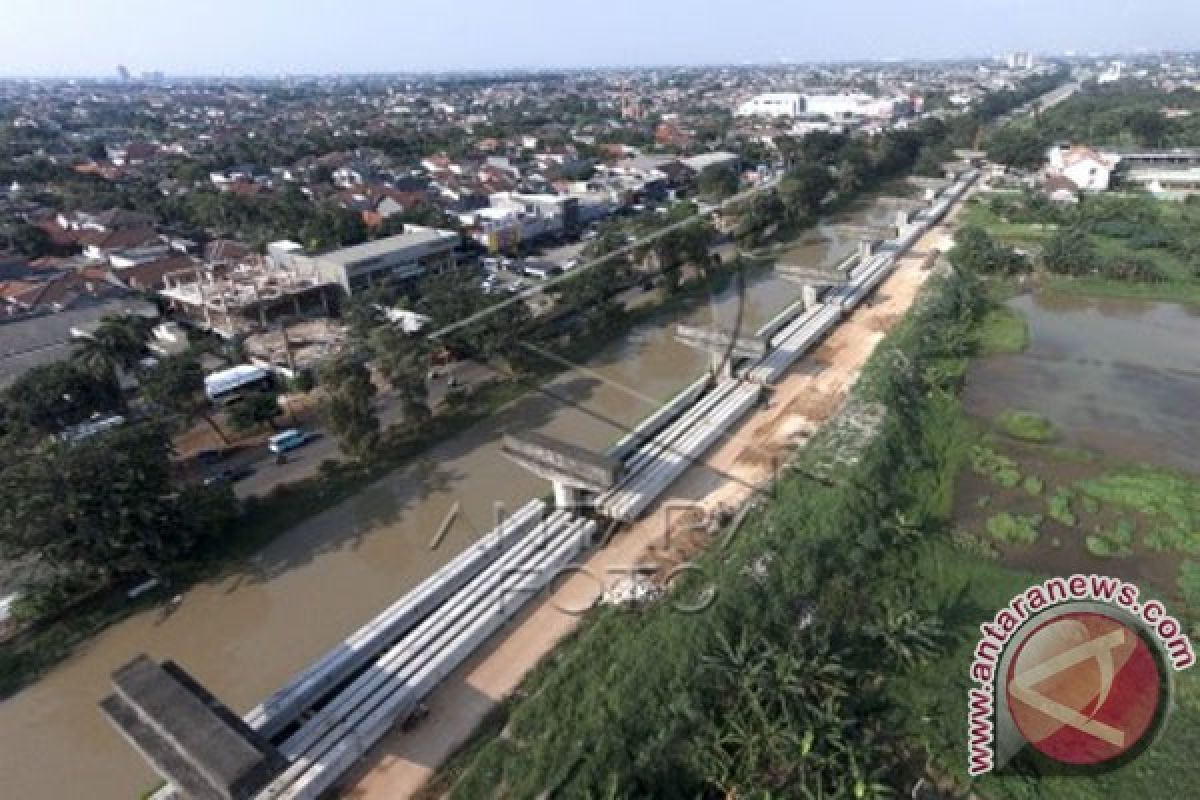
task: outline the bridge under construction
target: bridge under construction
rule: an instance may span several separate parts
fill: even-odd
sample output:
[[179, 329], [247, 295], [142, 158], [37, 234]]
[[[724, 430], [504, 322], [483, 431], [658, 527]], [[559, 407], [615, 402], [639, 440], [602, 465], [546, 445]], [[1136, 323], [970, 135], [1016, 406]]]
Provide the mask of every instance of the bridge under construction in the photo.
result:
[[[777, 268], [805, 286], [800, 299], [751, 335], [689, 328], [676, 331], [679, 340], [713, 354], [712, 370], [689, 385], [605, 452], [592, 452], [542, 436], [506, 437], [503, 451], [511, 460], [548, 480], [554, 486], [554, 503], [533, 499], [497, 524], [483, 537], [239, 719], [173, 664], [158, 666], [143, 658], [114, 675], [115, 692], [101, 705], [112, 721], [167, 782], [156, 798], [288, 800], [322, 797], [391, 728], [413, 718], [433, 689], [507, 623], [544, 588], [599, 542], [605, 529], [640, 518], [682, 474], [740, 422], [782, 377], [882, 283], [922, 235], [938, 224], [978, 177], [969, 169], [934, 193], [928, 206], [898, 222], [896, 237], [877, 243], [869, 242], [835, 269], [822, 274], [789, 264]], [[207, 734], [202, 738], [177, 733], [202, 723]]]

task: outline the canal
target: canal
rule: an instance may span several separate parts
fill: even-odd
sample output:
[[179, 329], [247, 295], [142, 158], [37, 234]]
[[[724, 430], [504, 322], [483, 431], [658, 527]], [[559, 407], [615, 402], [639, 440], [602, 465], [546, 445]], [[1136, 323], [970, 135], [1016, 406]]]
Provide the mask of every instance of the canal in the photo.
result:
[[[677, 343], [670, 332], [674, 323], [731, 325], [740, 317], [742, 330], [754, 330], [799, 297], [799, 288], [764, 271], [747, 279], [744, 293], [731, 288], [698, 309], [639, 327], [589, 360], [584, 369], [566, 371], [485, 420], [283, 535], [227, 577], [193, 587], [175, 609], [140, 612], [103, 632], [32, 686], [0, 704], [0, 772], [6, 797], [53, 800], [83, 796], [96, 800], [131, 800], [156, 783], [156, 776], [100, 715], [96, 703], [109, 692], [108, 674], [139, 653], [176, 661], [239, 713], [249, 709], [309, 663], [491, 528], [497, 503], [512, 510], [531, 497], [547, 494], [549, 485], [510, 464], [499, 452], [503, 432], [535, 430], [587, 447], [604, 448], [704, 371], [708, 358]], [[854, 250], [857, 241], [827, 226], [805, 237], [790, 257], [830, 267]], [[843, 224], [880, 225], [891, 221], [895, 212], [875, 204], [837, 218]], [[440, 546], [430, 549], [430, 539], [454, 508], [458, 515]]]

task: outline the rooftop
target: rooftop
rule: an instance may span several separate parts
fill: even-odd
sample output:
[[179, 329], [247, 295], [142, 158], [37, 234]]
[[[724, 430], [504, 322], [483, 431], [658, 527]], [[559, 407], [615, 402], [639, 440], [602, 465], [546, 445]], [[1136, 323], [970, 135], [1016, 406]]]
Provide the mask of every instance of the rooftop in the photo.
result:
[[415, 226], [410, 226], [404, 233], [325, 253], [318, 255], [320, 259], [348, 264], [384, 256], [404, 249], [435, 244], [441, 242], [456, 243], [459, 237], [456, 232]]

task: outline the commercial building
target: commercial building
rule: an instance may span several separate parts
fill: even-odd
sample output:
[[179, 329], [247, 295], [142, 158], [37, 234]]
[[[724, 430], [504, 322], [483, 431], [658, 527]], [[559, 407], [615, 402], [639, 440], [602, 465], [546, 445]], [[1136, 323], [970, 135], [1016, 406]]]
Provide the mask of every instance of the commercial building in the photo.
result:
[[765, 116], [791, 119], [819, 116], [833, 118], [855, 117], [890, 118], [911, 111], [912, 105], [910, 99], [903, 97], [876, 98], [862, 93], [830, 93], [826, 94], [772, 93], [755, 96], [738, 107], [735, 112], [735, 116]]
[[316, 284], [339, 284], [347, 293], [353, 294], [377, 285], [395, 284], [455, 267], [461, 237], [455, 232], [411, 225], [401, 234], [313, 256], [290, 255], [289, 260], [301, 274], [307, 271]]
[[794, 118], [800, 115], [804, 109], [804, 97], [798, 93], [767, 93], [758, 95], [741, 104], [735, 111], [735, 116], [764, 116]]

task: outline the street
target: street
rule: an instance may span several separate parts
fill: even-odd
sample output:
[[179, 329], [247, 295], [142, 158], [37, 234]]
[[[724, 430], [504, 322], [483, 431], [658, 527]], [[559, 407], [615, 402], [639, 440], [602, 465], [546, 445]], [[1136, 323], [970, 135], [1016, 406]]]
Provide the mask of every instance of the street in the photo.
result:
[[[336, 437], [320, 430], [314, 430], [316, 437], [304, 446], [288, 452], [284, 463], [277, 465], [275, 454], [270, 453], [264, 446], [231, 459], [225, 466], [250, 467], [254, 472], [234, 484], [235, 495], [240, 498], [266, 495], [277, 486], [306, 479], [314, 476], [323, 460], [343, 458]], [[470, 388], [497, 376], [491, 368], [475, 362], [463, 361], [448, 368], [460, 387]], [[390, 426], [401, 421], [400, 410], [389, 390], [377, 395], [374, 406], [378, 415], [381, 429], [385, 430]], [[447, 390], [447, 377], [442, 375], [429, 383], [429, 403], [431, 410], [440, 407]]]

